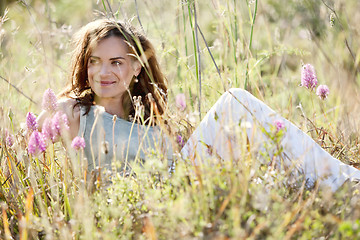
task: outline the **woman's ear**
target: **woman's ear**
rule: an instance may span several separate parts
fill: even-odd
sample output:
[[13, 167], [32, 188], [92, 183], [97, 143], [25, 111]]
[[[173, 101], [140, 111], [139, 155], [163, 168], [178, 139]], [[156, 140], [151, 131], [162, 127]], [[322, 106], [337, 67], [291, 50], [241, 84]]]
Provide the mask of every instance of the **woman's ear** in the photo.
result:
[[140, 74], [142, 66], [140, 62], [137, 60], [133, 62], [132, 66], [134, 71], [134, 75], [137, 76]]

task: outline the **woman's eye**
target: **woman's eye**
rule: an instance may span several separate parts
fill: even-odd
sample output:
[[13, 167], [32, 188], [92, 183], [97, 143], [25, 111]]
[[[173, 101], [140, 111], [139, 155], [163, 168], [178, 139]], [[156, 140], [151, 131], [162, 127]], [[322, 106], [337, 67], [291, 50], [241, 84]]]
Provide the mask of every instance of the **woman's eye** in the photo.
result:
[[114, 65], [118, 65], [116, 66], [123, 64], [119, 61], [113, 61], [112, 64]]
[[95, 64], [99, 61], [95, 59], [94, 59], [90, 59], [89, 62], [91, 64]]

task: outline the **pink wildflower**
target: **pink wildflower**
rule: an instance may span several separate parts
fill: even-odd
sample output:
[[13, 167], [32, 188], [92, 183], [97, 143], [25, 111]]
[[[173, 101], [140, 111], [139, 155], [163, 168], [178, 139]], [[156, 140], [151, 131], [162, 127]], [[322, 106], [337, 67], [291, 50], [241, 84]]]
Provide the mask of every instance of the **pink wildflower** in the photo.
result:
[[73, 148], [76, 150], [83, 149], [85, 148], [85, 141], [83, 137], [76, 136], [73, 140], [71, 146]]
[[329, 92], [329, 89], [327, 85], [319, 85], [316, 91], [316, 95], [318, 95], [320, 99], [324, 100], [325, 99], [326, 99], [329, 94], [330, 90]]
[[285, 124], [283, 120], [279, 119], [275, 119], [277, 120], [273, 120], [275, 121], [273, 122], [277, 132], [280, 131], [280, 130], [285, 128]]
[[45, 141], [50, 141], [50, 139], [53, 143], [57, 141], [60, 136], [62, 135], [63, 131], [69, 130], [69, 125], [67, 117], [63, 112], [59, 111], [54, 114], [52, 118], [46, 118], [43, 124], [42, 129], [42, 133]]
[[64, 130], [69, 130], [69, 125], [67, 117], [63, 112], [59, 111], [57, 112], [56, 112], [52, 119], [52, 126], [53, 134], [56, 136], [61, 135], [61, 132]]
[[44, 140], [42, 134], [35, 130], [31, 135], [29, 140], [28, 147], [28, 152], [33, 155], [37, 155], [37, 154], [45, 151], [46, 149], [46, 145]]
[[57, 136], [53, 130], [52, 127], [52, 120], [50, 118], [46, 118], [43, 124], [42, 129], [42, 133], [45, 141], [50, 141], [50, 139], [53, 143], [56, 142]]
[[175, 98], [176, 104], [177, 107], [182, 111], [184, 111], [186, 107], [186, 105], [185, 94], [181, 93], [179, 94], [177, 94]]
[[301, 86], [305, 87], [311, 90], [315, 88], [318, 82], [317, 79], [314, 68], [311, 64], [306, 64], [302, 67], [301, 76]]
[[54, 91], [50, 88], [44, 92], [42, 103], [42, 109], [46, 111], [55, 112], [57, 108], [57, 100]]
[[37, 130], [38, 125], [36, 119], [35, 115], [33, 113], [29, 112], [28, 111], [26, 118], [26, 123], [28, 132], [31, 133], [33, 131]]

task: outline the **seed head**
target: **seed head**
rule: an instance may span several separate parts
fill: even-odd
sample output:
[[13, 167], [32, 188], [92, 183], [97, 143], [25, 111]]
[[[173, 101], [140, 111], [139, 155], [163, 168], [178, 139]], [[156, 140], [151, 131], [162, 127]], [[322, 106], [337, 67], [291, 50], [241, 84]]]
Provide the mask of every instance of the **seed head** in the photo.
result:
[[331, 28], [332, 27], [335, 25], [335, 21], [336, 17], [334, 13], [332, 12], [330, 15], [329, 20]]
[[109, 145], [108, 141], [103, 141], [101, 145], [101, 149], [102, 153], [107, 154], [109, 153]]

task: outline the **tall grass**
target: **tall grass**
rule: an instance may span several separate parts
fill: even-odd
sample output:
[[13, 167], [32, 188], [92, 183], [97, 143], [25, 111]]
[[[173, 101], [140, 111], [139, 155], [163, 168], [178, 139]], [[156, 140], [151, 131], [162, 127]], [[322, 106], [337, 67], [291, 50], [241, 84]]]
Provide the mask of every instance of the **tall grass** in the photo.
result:
[[[133, 25], [141, 27], [157, 48], [158, 56], [169, 82], [169, 122], [175, 135], [181, 133], [186, 140], [200, 119], [226, 89], [233, 87], [244, 87], [307, 132], [332, 155], [347, 163], [359, 166], [359, 74], [357, 70], [359, 62], [359, 3], [355, 1], [320, 2], [315, 0], [299, 1], [190, 1], [125, 1], [22, 1], [9, 4], [7, 14], [1, 17], [0, 101], [1, 143], [0, 194], [1, 208], [0, 239], [114, 239], [121, 238], [158, 239], [199, 238], [222, 239], [261, 239], [358, 238], [360, 234], [358, 191], [346, 185], [334, 194], [317, 188], [307, 189], [301, 180], [294, 181], [285, 170], [269, 168], [270, 151], [276, 151], [277, 141], [275, 135], [268, 144], [269, 151], [261, 154], [269, 162], [262, 162], [256, 157], [257, 147], [248, 148], [243, 130], [238, 132], [240, 156], [222, 161], [215, 157], [206, 159], [207, 164], [194, 165], [175, 154], [176, 169], [171, 175], [160, 151], [153, 152], [142, 166], [133, 165], [136, 177], [113, 173], [110, 185], [103, 175], [84, 176], [82, 153], [73, 151], [64, 141], [49, 146], [44, 154], [32, 157], [26, 150], [28, 138], [22, 127], [27, 111], [39, 113], [42, 94], [49, 86], [57, 92], [65, 85], [68, 72], [69, 40], [74, 31], [98, 15], [111, 16], [131, 21]], [[314, 64], [320, 83], [329, 85], [331, 93], [326, 101], [321, 101], [312, 93], [299, 86], [301, 62]], [[182, 112], [175, 107], [175, 95], [181, 92], [187, 96], [187, 109]], [[5, 140], [9, 133], [15, 136], [15, 144], [11, 146]]]

